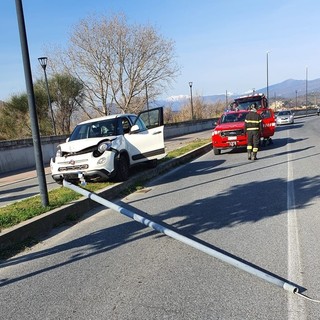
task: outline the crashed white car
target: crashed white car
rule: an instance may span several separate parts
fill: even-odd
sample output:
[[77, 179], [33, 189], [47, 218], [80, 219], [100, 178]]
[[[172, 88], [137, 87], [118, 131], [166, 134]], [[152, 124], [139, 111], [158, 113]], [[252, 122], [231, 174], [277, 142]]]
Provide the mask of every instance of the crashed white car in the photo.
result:
[[86, 181], [105, 181], [112, 178], [118, 181], [128, 180], [130, 166], [143, 162], [149, 162], [154, 166], [158, 159], [165, 157], [163, 114], [163, 108], [156, 108], [141, 112], [139, 115], [129, 114], [124, 114], [112, 115], [85, 121], [77, 125], [70, 136], [65, 143], [58, 145], [56, 155], [50, 162], [52, 178], [60, 184], [65, 180], [73, 182]]

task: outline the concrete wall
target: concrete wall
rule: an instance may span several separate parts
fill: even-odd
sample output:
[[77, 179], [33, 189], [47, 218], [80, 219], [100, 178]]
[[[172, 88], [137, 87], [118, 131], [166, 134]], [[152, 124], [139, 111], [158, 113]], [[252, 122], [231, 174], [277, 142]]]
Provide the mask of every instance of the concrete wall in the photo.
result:
[[172, 124], [166, 124], [165, 126], [164, 135], [165, 139], [166, 139], [191, 133], [198, 132], [212, 129], [214, 126], [214, 122], [218, 119], [208, 119], [206, 120], [197, 120], [178, 123]]
[[[3, 173], [17, 170], [35, 167], [35, 159], [33, 143], [33, 139], [31, 138], [29, 139], [0, 141], [0, 174]], [[41, 137], [42, 154], [45, 165], [50, 162], [50, 158], [56, 154], [56, 148], [59, 143], [65, 142], [67, 136], [53, 136], [49, 137]]]
[[[35, 167], [35, 160], [33, 144], [33, 138], [28, 139], [0, 141], [0, 174], [12, 171], [20, 170]], [[197, 120], [173, 124], [169, 124], [165, 125], [164, 135], [165, 139], [190, 133], [198, 132], [213, 128], [213, 123], [215, 119], [209, 120]], [[50, 162], [50, 158], [55, 155], [57, 145], [66, 141], [67, 136], [51, 136], [49, 137], [41, 137], [42, 154], [45, 165]]]

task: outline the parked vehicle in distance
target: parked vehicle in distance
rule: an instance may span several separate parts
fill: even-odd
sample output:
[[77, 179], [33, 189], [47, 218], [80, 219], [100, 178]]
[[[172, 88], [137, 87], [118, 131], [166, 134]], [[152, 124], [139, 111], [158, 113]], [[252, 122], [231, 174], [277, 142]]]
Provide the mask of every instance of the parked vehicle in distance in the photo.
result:
[[317, 110], [317, 114], [319, 117], [320, 113], [320, 108], [318, 108]]
[[276, 117], [276, 123], [277, 125], [290, 124], [294, 124], [294, 113], [290, 110], [281, 110], [283, 111], [279, 111]]
[[60, 185], [64, 179], [72, 182], [87, 181], [105, 181], [113, 178], [119, 181], [128, 179], [130, 167], [136, 164], [144, 162], [149, 162], [154, 166], [159, 159], [165, 157], [163, 114], [163, 108], [156, 108], [141, 112], [139, 115], [129, 114], [124, 114], [112, 115], [88, 120], [78, 124], [66, 142], [58, 146], [56, 155], [50, 162], [52, 178]]
[[232, 104], [232, 108], [223, 113], [212, 132], [212, 142], [214, 154], [219, 155], [222, 150], [237, 148], [242, 147], [246, 147], [247, 143], [247, 138], [245, 132], [245, 118], [248, 112], [249, 107], [254, 101], [257, 105], [257, 112], [262, 116], [263, 132], [261, 136], [262, 140], [262, 144], [266, 144], [267, 141], [271, 143], [272, 142], [271, 138], [274, 134], [275, 130], [275, 119], [273, 110], [268, 108], [268, 103], [266, 97], [262, 94], [244, 96], [234, 100]]

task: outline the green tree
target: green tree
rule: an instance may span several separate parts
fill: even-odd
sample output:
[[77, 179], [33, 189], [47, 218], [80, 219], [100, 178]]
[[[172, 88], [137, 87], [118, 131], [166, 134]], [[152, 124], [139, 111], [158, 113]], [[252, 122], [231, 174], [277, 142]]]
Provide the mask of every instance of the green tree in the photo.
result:
[[[11, 139], [19, 139], [33, 136], [30, 123], [30, 119], [28, 103], [28, 97], [26, 93], [17, 95], [13, 95], [4, 105], [0, 112], [0, 136], [4, 139], [10, 140]], [[41, 91], [36, 86], [34, 91], [36, 103], [36, 108], [38, 119], [40, 134], [43, 135], [47, 135], [51, 133], [50, 123], [48, 115], [47, 103], [43, 103], [46, 99], [46, 95]]]
[[54, 74], [52, 78], [51, 77], [49, 81], [49, 85], [51, 92], [51, 98], [54, 109], [54, 115], [57, 132], [59, 134], [69, 134], [71, 130], [71, 125], [72, 119], [76, 113], [81, 107], [83, 100], [83, 86], [81, 82], [75, 78], [65, 73], [63, 74]]
[[0, 125], [0, 134], [2, 138], [6, 140], [10, 140], [30, 136], [31, 131], [29, 119], [28, 114], [28, 106], [27, 95], [13, 95], [9, 102], [5, 102], [1, 110]]

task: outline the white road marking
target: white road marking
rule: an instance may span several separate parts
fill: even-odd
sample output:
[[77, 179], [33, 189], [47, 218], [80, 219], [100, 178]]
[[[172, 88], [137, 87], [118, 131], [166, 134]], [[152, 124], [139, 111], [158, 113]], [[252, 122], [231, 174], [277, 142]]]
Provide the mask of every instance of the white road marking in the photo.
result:
[[[297, 284], [302, 285], [303, 278], [302, 277], [302, 271], [300, 253], [299, 233], [298, 226], [297, 216], [295, 206], [295, 198], [293, 176], [292, 154], [291, 153], [290, 143], [287, 143], [287, 161], [288, 165], [287, 180], [287, 208], [288, 230], [288, 279], [293, 282]], [[305, 304], [304, 300], [300, 297], [289, 293], [288, 298], [288, 320], [306, 320], [306, 311]]]

